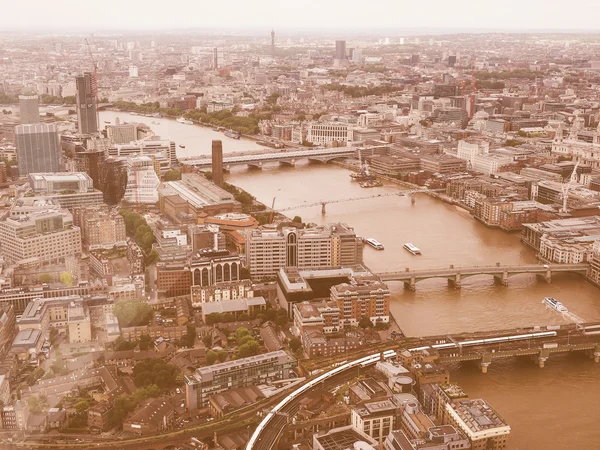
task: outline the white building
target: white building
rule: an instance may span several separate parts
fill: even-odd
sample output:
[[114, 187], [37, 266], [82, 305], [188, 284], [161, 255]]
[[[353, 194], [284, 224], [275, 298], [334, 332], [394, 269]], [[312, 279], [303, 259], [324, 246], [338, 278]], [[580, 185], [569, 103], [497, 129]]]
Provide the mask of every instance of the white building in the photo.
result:
[[80, 254], [82, 250], [80, 228], [73, 226], [72, 214], [66, 210], [56, 209], [50, 209], [43, 211], [33, 211], [29, 214], [8, 217], [0, 223], [0, 243], [2, 254], [7, 260], [18, 264], [37, 263], [56, 263], [61, 262], [68, 256]]
[[132, 78], [138, 78], [139, 74], [139, 71], [137, 66], [129, 66], [129, 77]]
[[349, 128], [348, 124], [335, 122], [315, 122], [310, 124], [308, 128], [307, 141], [308, 141], [316, 145], [326, 145], [335, 142], [345, 143], [349, 141]]
[[73, 191], [79, 193], [85, 193], [93, 190], [93, 181], [87, 173], [83, 172], [59, 172], [57, 173], [30, 173], [28, 176], [29, 183], [33, 191], [37, 193], [42, 193], [49, 194], [58, 193], [62, 191]]
[[154, 164], [152, 159], [147, 156], [135, 156], [127, 159], [127, 183], [124, 196], [124, 200], [133, 204], [150, 204], [157, 203], [159, 199], [158, 192], [158, 188], [160, 181], [154, 169]]

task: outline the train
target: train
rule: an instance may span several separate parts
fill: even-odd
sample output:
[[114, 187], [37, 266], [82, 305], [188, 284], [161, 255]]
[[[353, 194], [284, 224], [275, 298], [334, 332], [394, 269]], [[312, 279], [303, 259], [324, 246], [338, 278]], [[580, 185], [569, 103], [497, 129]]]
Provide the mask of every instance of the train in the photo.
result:
[[469, 346], [473, 346], [517, 341], [520, 340], [545, 338], [558, 336], [556, 331], [548, 331], [546, 332], [541, 332], [492, 338], [487, 339], [464, 341], [460, 342], [442, 343], [419, 347], [408, 349], [412, 352], [433, 349], [439, 350], [440, 349], [461, 348]]
[[[379, 361], [381, 357], [381, 353], [376, 353], [353, 361], [342, 364], [310, 381], [306, 383], [286, 397], [271, 410], [263, 419], [255, 430], [246, 447], [246, 450], [252, 450], [260, 435], [266, 428], [271, 420], [290, 402], [300, 396], [305, 392], [334, 376], [347, 370], [356, 367], [364, 368]], [[392, 350], [383, 351], [383, 358], [388, 359], [396, 356], [396, 352]]]

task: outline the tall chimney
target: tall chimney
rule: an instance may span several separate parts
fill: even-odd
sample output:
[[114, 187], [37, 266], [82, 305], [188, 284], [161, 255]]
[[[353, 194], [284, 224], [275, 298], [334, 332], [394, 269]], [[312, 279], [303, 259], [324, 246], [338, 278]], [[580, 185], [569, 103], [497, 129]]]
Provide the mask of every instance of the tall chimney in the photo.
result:
[[212, 140], [212, 173], [213, 183], [221, 187], [223, 184], [223, 157], [222, 140]]

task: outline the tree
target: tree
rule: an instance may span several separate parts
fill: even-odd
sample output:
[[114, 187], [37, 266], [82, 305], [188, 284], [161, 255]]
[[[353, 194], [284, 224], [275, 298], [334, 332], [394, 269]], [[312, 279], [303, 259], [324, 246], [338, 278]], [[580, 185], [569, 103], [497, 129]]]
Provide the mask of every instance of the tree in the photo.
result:
[[122, 328], [125, 327], [147, 325], [152, 316], [152, 307], [145, 302], [134, 300], [126, 300], [117, 302], [114, 308], [114, 315], [118, 318], [119, 324]]
[[292, 337], [289, 343], [290, 347], [290, 349], [294, 352], [296, 352], [302, 348], [302, 344], [300, 339], [296, 337]]
[[167, 171], [164, 176], [164, 181], [174, 181], [181, 180], [181, 171], [173, 169], [168, 171]]
[[39, 278], [40, 283], [50, 283], [52, 280], [52, 276], [49, 274], [41, 274], [39, 277]]
[[152, 344], [152, 339], [149, 335], [145, 334], [140, 337], [139, 346], [140, 351], [145, 351], [149, 349]]
[[243, 358], [256, 355], [260, 353], [260, 344], [255, 340], [253, 339], [241, 345], [238, 349], [238, 357]]
[[213, 351], [214, 350], [210, 350], [206, 353], [205, 360], [206, 364], [210, 366], [211, 365], [212, 365], [218, 360], [218, 356], [217, 352]]
[[179, 374], [179, 369], [174, 365], [168, 363], [161, 359], [154, 358], [144, 360], [135, 365], [133, 371], [133, 376], [136, 387], [146, 387], [153, 384], [161, 388], [168, 388], [177, 384], [177, 377]]
[[65, 284], [67, 286], [72, 286], [73, 284], [73, 279], [72, 275], [68, 272], [62, 272], [60, 276], [61, 283]]
[[300, 223], [301, 225], [302, 221], [302, 218], [300, 216], [297, 215], [293, 218], [292, 222], [296, 223]]
[[244, 336], [248, 336], [250, 335], [250, 331], [246, 328], [245, 327], [241, 327], [236, 330], [236, 340], [239, 342]]
[[372, 327], [373, 325], [370, 319], [366, 316], [362, 316], [359, 322], [359, 327], [363, 328], [364, 329]]
[[27, 400], [30, 411], [34, 413], [38, 413], [42, 411], [41, 408], [38, 397], [34, 395], [32, 395]]

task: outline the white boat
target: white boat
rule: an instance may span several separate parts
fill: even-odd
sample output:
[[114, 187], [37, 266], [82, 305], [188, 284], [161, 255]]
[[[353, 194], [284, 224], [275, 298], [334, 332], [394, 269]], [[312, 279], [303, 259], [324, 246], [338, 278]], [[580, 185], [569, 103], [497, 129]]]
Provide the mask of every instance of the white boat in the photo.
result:
[[404, 250], [405, 249], [414, 255], [420, 255], [422, 254], [420, 249], [412, 244], [413, 243], [405, 243], [403, 246]]
[[183, 117], [180, 117], [176, 119], [176, 121], [183, 124], [191, 125], [194, 123], [190, 120], [188, 120]]
[[384, 250], [384, 248], [383, 244], [372, 238], [367, 238], [365, 241], [366, 243], [372, 247], [377, 250]]
[[550, 307], [558, 312], [563, 313], [569, 312], [568, 311], [568, 310], [561, 302], [557, 300], [552, 297], [545, 297], [544, 299], [544, 303]]

